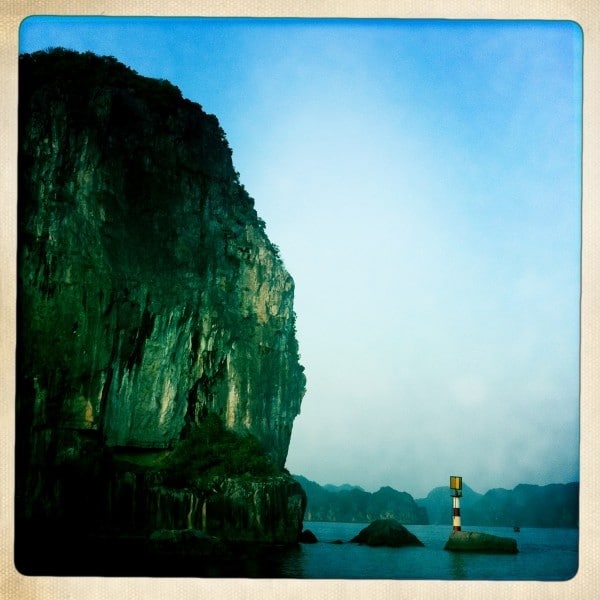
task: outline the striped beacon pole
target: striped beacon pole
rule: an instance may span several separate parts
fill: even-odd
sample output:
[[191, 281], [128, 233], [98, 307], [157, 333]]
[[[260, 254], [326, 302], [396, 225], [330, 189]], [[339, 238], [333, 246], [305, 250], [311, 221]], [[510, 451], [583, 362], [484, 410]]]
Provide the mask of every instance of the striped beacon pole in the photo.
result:
[[462, 477], [456, 476], [450, 476], [450, 488], [452, 491], [453, 517], [453, 531], [461, 531], [460, 501], [460, 497], [462, 496]]

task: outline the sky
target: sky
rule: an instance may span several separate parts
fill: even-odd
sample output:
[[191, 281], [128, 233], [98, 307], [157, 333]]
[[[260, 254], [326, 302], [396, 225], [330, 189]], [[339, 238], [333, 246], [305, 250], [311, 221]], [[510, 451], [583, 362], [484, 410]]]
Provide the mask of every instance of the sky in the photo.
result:
[[480, 494], [492, 488], [579, 480], [579, 320], [580, 316], [582, 32], [576, 23], [564, 21], [518, 21], [73, 17], [29, 17], [20, 26], [20, 52], [30, 52], [57, 46], [113, 56], [142, 75], [170, 80], [188, 98], [217, 116], [233, 151], [233, 163], [294, 280], [297, 335], [308, 388], [294, 424], [286, 468], [321, 484], [356, 484], [371, 492], [387, 485], [421, 498], [456, 474]]

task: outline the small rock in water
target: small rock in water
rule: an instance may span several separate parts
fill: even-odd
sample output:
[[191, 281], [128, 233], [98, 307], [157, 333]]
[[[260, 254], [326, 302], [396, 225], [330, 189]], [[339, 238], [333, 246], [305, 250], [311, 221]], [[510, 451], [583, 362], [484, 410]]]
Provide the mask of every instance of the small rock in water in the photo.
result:
[[400, 523], [394, 519], [380, 519], [375, 521], [359, 532], [350, 542], [354, 543], [365, 544], [369, 546], [388, 546], [392, 547], [411, 546], [422, 546], [424, 545], [415, 535], [411, 533]]
[[310, 530], [307, 529], [302, 531], [299, 538], [299, 542], [308, 544], [313, 543], [317, 543], [318, 541], [317, 536], [316, 538], [315, 534]]

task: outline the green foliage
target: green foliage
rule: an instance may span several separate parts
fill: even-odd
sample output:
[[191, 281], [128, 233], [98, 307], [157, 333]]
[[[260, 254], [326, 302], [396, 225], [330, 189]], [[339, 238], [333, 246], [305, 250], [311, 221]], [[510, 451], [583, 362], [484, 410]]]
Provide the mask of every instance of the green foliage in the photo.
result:
[[89, 128], [98, 108], [96, 104], [112, 100], [116, 121], [110, 124], [111, 129], [135, 126], [139, 119], [148, 123], [161, 123], [164, 130], [168, 128], [170, 120], [182, 112], [191, 115], [185, 131], [195, 137], [209, 131], [231, 157], [231, 151], [224, 132], [215, 116], [205, 113], [199, 104], [183, 98], [179, 88], [166, 80], [142, 76], [134, 70], [120, 62], [113, 56], [99, 56], [89, 51], [81, 53], [63, 48], [52, 48], [19, 56], [19, 97], [27, 100], [34, 92], [41, 93], [44, 107], [54, 99], [59, 98], [68, 101], [70, 121]]
[[178, 443], [166, 462], [169, 484], [183, 486], [205, 477], [242, 475], [257, 476], [273, 475], [278, 472], [270, 461], [263, 448], [256, 438], [250, 434], [240, 435], [226, 429], [220, 418], [213, 413], [209, 413], [197, 424], [193, 425], [187, 436]]

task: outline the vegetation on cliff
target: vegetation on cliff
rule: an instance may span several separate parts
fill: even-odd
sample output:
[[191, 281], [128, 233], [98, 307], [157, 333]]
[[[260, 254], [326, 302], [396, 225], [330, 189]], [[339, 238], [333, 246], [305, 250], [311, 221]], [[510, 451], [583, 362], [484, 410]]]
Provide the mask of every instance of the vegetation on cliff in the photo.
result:
[[194, 424], [190, 432], [165, 459], [163, 464], [168, 474], [168, 482], [173, 485], [188, 485], [200, 477], [212, 479], [219, 477], [243, 475], [258, 476], [274, 475], [279, 473], [256, 438], [250, 434], [240, 435], [226, 429], [222, 421], [215, 414], [209, 414], [198, 423]]

